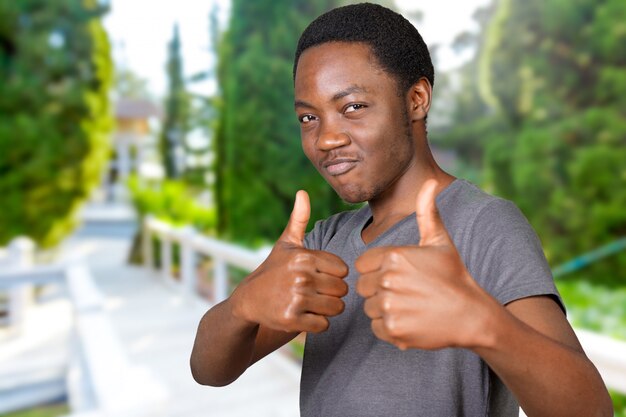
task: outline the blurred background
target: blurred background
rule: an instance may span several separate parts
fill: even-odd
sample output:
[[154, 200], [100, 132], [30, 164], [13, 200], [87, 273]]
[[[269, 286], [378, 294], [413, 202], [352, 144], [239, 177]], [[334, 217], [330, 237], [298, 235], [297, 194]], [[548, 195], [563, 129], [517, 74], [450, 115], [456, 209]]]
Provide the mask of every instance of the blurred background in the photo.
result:
[[[0, 413], [4, 417], [93, 416], [296, 415], [301, 339], [256, 366], [241, 380], [223, 390], [196, 386], [188, 370], [188, 359], [198, 321], [209, 306], [222, 299], [260, 261], [286, 224], [297, 189], [307, 189], [312, 199], [312, 222], [346, 208], [301, 152], [298, 124], [293, 109], [292, 57], [299, 34], [310, 21], [326, 10], [353, 2], [336, 0], [179, 1], [117, 0], [0, 0]], [[437, 159], [444, 169], [518, 205], [539, 234], [572, 323], [593, 361], [609, 364], [605, 375], [618, 416], [626, 416], [626, 109], [626, 3], [621, 0], [541, 0], [391, 1], [379, 2], [402, 13], [418, 28], [429, 47], [435, 64], [434, 106], [429, 117], [429, 137]]]

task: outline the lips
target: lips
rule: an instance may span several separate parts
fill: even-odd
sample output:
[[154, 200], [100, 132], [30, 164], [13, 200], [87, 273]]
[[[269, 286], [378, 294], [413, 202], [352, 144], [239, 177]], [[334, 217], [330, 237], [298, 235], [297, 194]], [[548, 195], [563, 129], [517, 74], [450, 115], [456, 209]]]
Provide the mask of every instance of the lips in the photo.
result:
[[323, 166], [330, 176], [338, 176], [346, 173], [352, 169], [357, 165], [358, 161], [354, 159], [342, 158], [337, 158], [323, 163]]

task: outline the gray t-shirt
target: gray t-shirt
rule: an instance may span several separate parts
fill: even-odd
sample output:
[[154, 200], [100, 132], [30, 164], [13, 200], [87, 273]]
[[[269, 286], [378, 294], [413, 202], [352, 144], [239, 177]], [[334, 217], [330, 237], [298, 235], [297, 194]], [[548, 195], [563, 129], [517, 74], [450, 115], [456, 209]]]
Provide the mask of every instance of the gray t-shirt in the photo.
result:
[[[433, 351], [414, 349], [403, 351], [375, 337], [370, 326], [370, 320], [363, 312], [364, 299], [356, 293], [355, 285], [359, 275], [353, 265], [357, 257], [372, 247], [414, 245], [419, 243], [419, 233], [414, 213], [400, 221], [366, 246], [361, 237], [361, 231], [371, 218], [371, 211], [367, 205], [358, 210], [340, 213], [317, 223], [305, 239], [305, 247], [331, 252], [341, 257], [351, 269], [346, 279], [350, 291], [344, 298], [346, 306], [344, 313], [330, 319], [330, 328], [324, 333], [307, 335], [301, 381], [300, 407], [302, 417], [435, 416], [517, 416], [519, 408], [514, 397], [480, 357], [467, 349], [449, 348]], [[562, 306], [538, 238], [520, 211], [511, 202], [488, 195], [467, 181], [457, 179], [438, 195], [437, 203], [442, 219], [466, 266], [478, 284], [503, 304], [532, 295], [551, 295]]]

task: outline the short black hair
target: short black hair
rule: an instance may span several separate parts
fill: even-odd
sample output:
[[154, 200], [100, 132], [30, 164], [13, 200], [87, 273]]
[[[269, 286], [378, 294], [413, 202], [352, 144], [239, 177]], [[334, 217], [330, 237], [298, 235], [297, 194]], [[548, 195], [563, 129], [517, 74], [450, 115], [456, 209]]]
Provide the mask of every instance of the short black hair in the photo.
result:
[[428, 48], [416, 28], [405, 18], [401, 15], [380, 5], [368, 3], [361, 3], [336, 8], [321, 15], [306, 28], [300, 37], [295, 54], [293, 73], [294, 81], [300, 56], [308, 48], [329, 42], [360, 42], [369, 46], [382, 69], [394, 76], [402, 94], [424, 76], [434, 86], [434, 70]]

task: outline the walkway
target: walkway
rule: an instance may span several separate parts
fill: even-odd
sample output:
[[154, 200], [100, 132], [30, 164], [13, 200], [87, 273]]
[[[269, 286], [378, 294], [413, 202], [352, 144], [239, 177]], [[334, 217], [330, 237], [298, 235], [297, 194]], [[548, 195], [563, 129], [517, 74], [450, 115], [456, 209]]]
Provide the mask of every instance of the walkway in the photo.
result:
[[[135, 223], [119, 215], [119, 210], [115, 215], [103, 218], [88, 216], [86, 225], [63, 244], [63, 252], [67, 258], [81, 258], [86, 261], [97, 286], [106, 299], [105, 308], [132, 364], [147, 369], [157, 383], [165, 387], [166, 399], [158, 417], [236, 417], [240, 416], [295, 417], [299, 415], [298, 400], [299, 366], [282, 352], [276, 352], [253, 366], [238, 380], [227, 387], [217, 388], [200, 386], [192, 378], [189, 367], [189, 358], [198, 322], [209, 306], [207, 302], [195, 296], [183, 296], [179, 290], [145, 269], [127, 265], [125, 261], [135, 227]], [[142, 386], [136, 386], [136, 396], [142, 398]], [[51, 325], [50, 317], [41, 323]], [[124, 375], [118, 375], [123, 381]]]

